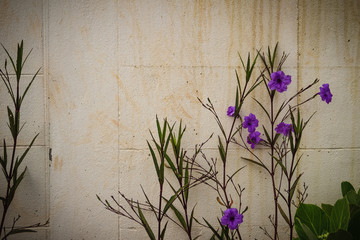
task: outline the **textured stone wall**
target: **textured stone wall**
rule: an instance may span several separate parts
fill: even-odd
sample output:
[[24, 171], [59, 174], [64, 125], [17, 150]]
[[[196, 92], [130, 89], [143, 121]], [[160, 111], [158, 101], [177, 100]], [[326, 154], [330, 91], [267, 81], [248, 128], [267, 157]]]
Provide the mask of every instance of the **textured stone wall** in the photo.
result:
[[[177, 1], [153, 0], [116, 1], [54, 0], [0, 0], [0, 42], [14, 54], [18, 42], [24, 40], [26, 51], [34, 48], [26, 66], [24, 80], [29, 79], [41, 66], [41, 71], [26, 101], [23, 117], [27, 123], [21, 136], [21, 148], [25, 148], [35, 133], [41, 133], [26, 162], [29, 169], [14, 202], [13, 211], [22, 215], [21, 225], [50, 220], [50, 225], [31, 235], [26, 239], [145, 239], [146, 233], [139, 226], [104, 210], [94, 194], [108, 198], [119, 190], [135, 198], [143, 199], [140, 184], [146, 189], [151, 198], [156, 198], [156, 180], [146, 141], [150, 136], [148, 129], [155, 131], [155, 116], [166, 117], [172, 122], [182, 120], [187, 126], [184, 146], [191, 152], [195, 144], [203, 141], [212, 133], [220, 133], [212, 116], [197, 100], [210, 97], [226, 126], [232, 121], [226, 115], [226, 107], [234, 103], [236, 80], [234, 69], [239, 69], [240, 63], [238, 52], [244, 57], [250, 51], [253, 57], [257, 49], [267, 49], [279, 42], [279, 51], [289, 51], [290, 55], [283, 69], [292, 76], [293, 82], [289, 90], [293, 92], [319, 78], [322, 83], [329, 83], [334, 97], [330, 105], [318, 100], [304, 106], [303, 111], [305, 117], [317, 112], [306, 130], [302, 143], [303, 159], [299, 173], [305, 171], [303, 179], [309, 186], [309, 203], [333, 203], [340, 195], [340, 182], [346, 179], [359, 188], [360, 152], [359, 103], [360, 43], [360, 3], [356, 0], [336, 1], [292, 0], [272, 1], [268, 0], [236, 1], [181, 0]], [[272, 211], [272, 194], [267, 175], [260, 169], [241, 160], [244, 152], [232, 145], [230, 156], [232, 169], [248, 165], [236, 178], [245, 189], [243, 202], [250, 207], [240, 228], [245, 239], [264, 238], [259, 226], [271, 227], [267, 217]], [[193, 204], [198, 200], [197, 217], [205, 217], [214, 223], [221, 212], [214, 194], [202, 187], [193, 193]], [[9, 102], [4, 87], [0, 87], [0, 136], [8, 139], [10, 135], [4, 123], [6, 119], [6, 106]], [[208, 156], [217, 157], [217, 138], [212, 138], [205, 147]], [[178, 228], [169, 225], [167, 236], [174, 235], [171, 239], [185, 239], [183, 233]], [[245, 105], [243, 114], [262, 111], [255, 102], [250, 101]], [[202, 228], [195, 228], [204, 236], [200, 239], [209, 239], [210, 233]], [[0, 51], [1, 65], [5, 56], [4, 51]], [[257, 92], [254, 97], [262, 98], [263, 93]], [[267, 154], [265, 148], [257, 151]], [[298, 101], [309, 96], [304, 94]], [[23, 239], [20, 234], [16, 239]]]

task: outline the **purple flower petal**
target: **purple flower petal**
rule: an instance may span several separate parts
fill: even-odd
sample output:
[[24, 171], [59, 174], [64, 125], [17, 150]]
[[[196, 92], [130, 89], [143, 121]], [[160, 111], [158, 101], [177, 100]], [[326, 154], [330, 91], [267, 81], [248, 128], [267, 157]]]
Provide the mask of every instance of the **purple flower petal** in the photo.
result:
[[228, 226], [229, 229], [234, 230], [238, 228], [238, 225], [242, 223], [243, 221], [243, 215], [238, 213], [238, 210], [235, 208], [231, 208], [226, 210], [225, 209], [223, 217], [221, 219], [221, 224], [225, 226]]
[[247, 128], [249, 133], [251, 133], [255, 131], [258, 126], [258, 122], [259, 122], [256, 118], [256, 116], [254, 114], [250, 113], [249, 116], [245, 116], [244, 121], [242, 125], [245, 128]]
[[322, 101], [326, 101], [327, 105], [328, 104], [331, 102], [332, 98], [333, 94], [332, 96], [330, 89], [329, 88], [329, 84], [323, 84], [321, 88], [320, 86], [320, 92], [318, 93], [321, 97]]
[[289, 75], [285, 75], [284, 72], [280, 71], [276, 71], [278, 72], [273, 72], [271, 75], [271, 79], [268, 84], [269, 89], [273, 90], [277, 90], [279, 92], [283, 92], [287, 90], [287, 86], [291, 83], [291, 76]]
[[290, 131], [294, 131], [293, 128], [292, 124], [287, 124], [283, 122], [279, 123], [275, 129], [276, 132], [280, 134], [283, 134], [285, 136], [289, 136]]
[[227, 112], [227, 116], [233, 117], [235, 113], [235, 106], [229, 106]]
[[253, 132], [248, 135], [247, 139], [247, 143], [251, 144], [251, 148], [254, 149], [256, 144], [258, 144], [262, 139], [260, 137], [261, 133], [257, 131], [255, 132]]

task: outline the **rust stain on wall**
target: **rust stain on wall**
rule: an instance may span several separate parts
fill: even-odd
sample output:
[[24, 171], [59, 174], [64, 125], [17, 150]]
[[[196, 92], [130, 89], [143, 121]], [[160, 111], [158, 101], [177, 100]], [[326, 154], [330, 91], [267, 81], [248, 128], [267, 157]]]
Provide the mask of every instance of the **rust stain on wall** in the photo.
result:
[[59, 159], [59, 158], [57, 155], [54, 160], [54, 170], [57, 171], [62, 171], [63, 163], [63, 159]]
[[38, 15], [32, 15], [34, 16], [30, 16], [29, 19], [30, 28], [33, 35], [36, 36], [40, 35], [41, 29], [41, 22]]

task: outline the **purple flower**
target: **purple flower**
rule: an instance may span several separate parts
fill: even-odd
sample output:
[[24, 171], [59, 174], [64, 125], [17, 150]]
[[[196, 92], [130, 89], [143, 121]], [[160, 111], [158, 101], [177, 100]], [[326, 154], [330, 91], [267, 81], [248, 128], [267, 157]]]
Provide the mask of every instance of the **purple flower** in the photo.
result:
[[268, 86], [271, 90], [275, 90], [275, 89], [279, 92], [283, 92], [287, 90], [287, 86], [291, 83], [291, 76], [289, 75], [285, 75], [284, 72], [280, 71], [276, 71], [278, 72], [273, 72], [271, 75], [271, 81], [269, 81]]
[[259, 143], [262, 139], [260, 137], [261, 133], [257, 131], [255, 132], [253, 132], [248, 135], [247, 139], [247, 143], [251, 144], [251, 148], [254, 149], [255, 145]]
[[231, 116], [230, 117], [234, 116], [235, 112], [235, 106], [229, 106], [227, 112], [227, 116]]
[[327, 105], [328, 104], [331, 102], [332, 98], [333, 95], [331, 93], [329, 88], [329, 84], [323, 84], [321, 88], [320, 86], [320, 92], [318, 93], [321, 97], [322, 101], [326, 101]]
[[258, 122], [259, 122], [256, 118], [256, 116], [254, 114], [250, 113], [249, 116], [245, 116], [244, 121], [242, 125], [245, 128], [247, 128], [249, 133], [251, 133], [255, 131], [258, 126]]
[[279, 123], [275, 129], [277, 133], [282, 134], [285, 136], [289, 136], [290, 131], [294, 131], [293, 128], [292, 124], [287, 124], [283, 122]]
[[224, 211], [224, 215], [221, 219], [221, 224], [225, 226], [228, 226], [229, 229], [234, 230], [238, 228], [238, 225], [242, 223], [243, 221], [243, 215], [238, 213], [238, 210], [235, 208], [230, 208]]

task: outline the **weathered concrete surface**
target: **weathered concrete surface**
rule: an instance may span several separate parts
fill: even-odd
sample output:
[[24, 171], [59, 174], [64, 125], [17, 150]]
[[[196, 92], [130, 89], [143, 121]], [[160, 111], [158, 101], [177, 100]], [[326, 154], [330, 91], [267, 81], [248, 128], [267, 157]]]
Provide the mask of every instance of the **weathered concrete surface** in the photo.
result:
[[[107, 212], [97, 200], [95, 194], [108, 199], [120, 190], [130, 197], [143, 199], [140, 183], [153, 199], [157, 199], [156, 179], [146, 143], [150, 136], [148, 129], [155, 131], [155, 116], [166, 117], [172, 122], [183, 120], [187, 127], [184, 145], [191, 152], [195, 144], [204, 141], [212, 132], [219, 133], [213, 116], [198, 102], [197, 97], [205, 101], [209, 96], [225, 125], [229, 128], [231, 119], [225, 115], [227, 106], [234, 103], [236, 81], [234, 69], [239, 69], [238, 51], [244, 58], [250, 51], [253, 57], [257, 49], [266, 49], [280, 43], [280, 50], [291, 53], [283, 68], [286, 73], [292, 75], [293, 82], [284, 96], [288, 97], [317, 78], [321, 80], [319, 86], [298, 98], [298, 103], [317, 92], [321, 83], [329, 83], [334, 97], [329, 106], [318, 98], [303, 107], [304, 117], [317, 112], [307, 128], [302, 143], [303, 160], [299, 173], [305, 171], [303, 179], [309, 186], [309, 202], [319, 203], [323, 202], [332, 203], [340, 196], [339, 184], [346, 179], [359, 188], [359, 140], [360, 128], [357, 123], [359, 118], [360, 3], [356, 0], [338, 1], [283, 0], [279, 1], [256, 0], [252, 1], [191, 1], [138, 0], [132, 1], [58, 1], [52, 0], [12, 1], [0, 0], [0, 41], [14, 53], [16, 43], [24, 39], [26, 48], [34, 48], [25, 72], [32, 75], [41, 65], [42, 70], [27, 100], [23, 117], [27, 122], [21, 139], [22, 145], [26, 145], [36, 131], [41, 133], [29, 158], [40, 156], [40, 160], [29, 159], [28, 181], [19, 191], [18, 200], [25, 196], [30, 199], [27, 203], [17, 202], [13, 207], [24, 215], [23, 224], [50, 219], [49, 227], [42, 229], [34, 239], [144, 239], [147, 235], [139, 226], [128, 220]], [[234, 169], [247, 165], [236, 178], [245, 189], [243, 202], [250, 207], [240, 228], [246, 239], [263, 238], [259, 225], [269, 227], [268, 217], [272, 208], [270, 185], [267, 175], [256, 166], [249, 165], [239, 158], [247, 154], [231, 145], [229, 168]], [[191, 199], [194, 205], [198, 200], [197, 215], [215, 223], [220, 214], [220, 208], [211, 190], [197, 188]], [[262, 123], [266, 119], [255, 102], [248, 101], [241, 114], [255, 113]], [[0, 120], [4, 123], [7, 100], [4, 88], [0, 88], [1, 110]], [[214, 137], [206, 146], [206, 154], [217, 158], [216, 141]], [[177, 239], [184, 239], [183, 233], [176, 227], [169, 225], [167, 236], [175, 235]], [[202, 239], [209, 239], [210, 233], [202, 228], [196, 228], [196, 232], [203, 235]], [[0, 125], [1, 136], [9, 138], [5, 124]], [[264, 91], [252, 95], [265, 102]], [[256, 149], [263, 157], [267, 156], [266, 149]], [[49, 162], [48, 149], [52, 148], [52, 158]], [[0, 58], [4, 59], [4, 52], [0, 50]]]

